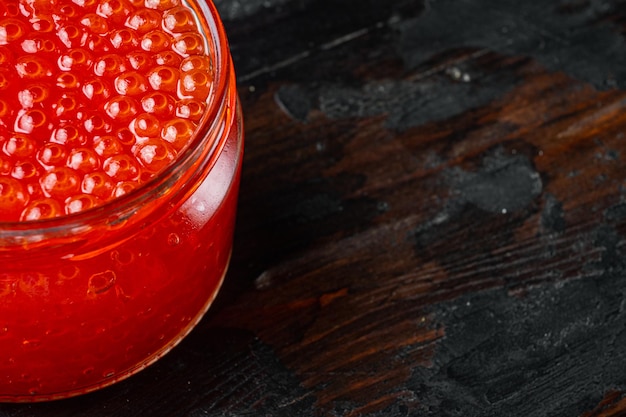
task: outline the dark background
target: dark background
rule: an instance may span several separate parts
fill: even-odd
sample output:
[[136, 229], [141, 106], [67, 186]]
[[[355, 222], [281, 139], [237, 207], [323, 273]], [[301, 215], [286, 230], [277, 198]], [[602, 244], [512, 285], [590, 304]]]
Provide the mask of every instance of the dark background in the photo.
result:
[[213, 308], [190, 337], [158, 363], [131, 379], [88, 396], [45, 404], [0, 406], [0, 416], [164, 416], [199, 417], [236, 416], [561, 416], [602, 417], [626, 415], [626, 188], [624, 167], [626, 115], [626, 1], [575, 0], [529, 1], [495, 0], [221, 0], [216, 2], [224, 18], [238, 77], [246, 127], [246, 149], [233, 262], [223, 290]]

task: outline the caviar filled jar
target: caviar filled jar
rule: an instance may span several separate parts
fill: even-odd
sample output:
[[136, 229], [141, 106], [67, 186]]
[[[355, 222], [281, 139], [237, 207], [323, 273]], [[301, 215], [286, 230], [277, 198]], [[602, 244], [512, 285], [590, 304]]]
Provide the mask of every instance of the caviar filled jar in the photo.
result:
[[0, 0], [0, 402], [49, 401], [93, 391], [130, 376], [162, 357], [188, 333], [206, 312], [220, 287], [230, 259], [243, 147], [242, 123], [233, 69], [224, 30], [213, 3], [179, 0]]

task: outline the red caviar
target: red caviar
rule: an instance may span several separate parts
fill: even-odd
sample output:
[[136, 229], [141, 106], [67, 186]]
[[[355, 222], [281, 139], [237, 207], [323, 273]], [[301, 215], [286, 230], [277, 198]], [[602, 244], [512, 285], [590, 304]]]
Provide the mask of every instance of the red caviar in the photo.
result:
[[0, 353], [0, 401], [37, 401], [68, 397], [97, 389], [129, 376], [158, 359], [188, 333], [210, 305], [222, 281], [230, 256], [243, 143], [243, 134], [232, 66], [223, 30], [213, 4], [175, 0], [0, 0]]
[[[88, 2], [73, 0], [34, 1], [28, 0], [4, 0], [0, 15], [0, 143], [4, 168], [0, 175], [13, 178], [31, 187], [13, 187], [6, 181], [0, 183], [7, 210], [0, 210], [0, 221], [34, 220], [46, 216], [59, 216], [98, 206], [143, 183], [170, 164], [185, 145], [189, 131], [193, 132], [213, 86], [214, 70], [204, 37], [200, 32], [193, 11], [179, 0], [134, 2], [111, 0]], [[90, 186], [90, 174], [104, 171], [114, 186], [96, 189]], [[109, 143], [129, 133], [133, 134], [104, 155], [97, 152], [104, 137]], [[32, 208], [53, 199], [63, 210], [36, 211]], [[74, 204], [79, 194], [92, 203], [83, 205]], [[182, 129], [183, 138], [178, 134], [177, 127]]]

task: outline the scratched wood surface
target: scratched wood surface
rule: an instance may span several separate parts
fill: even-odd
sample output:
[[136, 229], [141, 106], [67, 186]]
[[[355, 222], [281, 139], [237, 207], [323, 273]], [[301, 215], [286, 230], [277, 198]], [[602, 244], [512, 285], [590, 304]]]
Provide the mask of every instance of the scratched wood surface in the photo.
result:
[[160, 362], [135, 377], [100, 392], [70, 400], [31, 405], [0, 405], [0, 417], [131, 416], [215, 417], [220, 416], [524, 416], [609, 417], [626, 415], [626, 171], [622, 165], [626, 152], [626, 2], [595, 0], [223, 0], [216, 2], [225, 19], [237, 70], [246, 123], [246, 151], [233, 262], [221, 297], [191, 336]]

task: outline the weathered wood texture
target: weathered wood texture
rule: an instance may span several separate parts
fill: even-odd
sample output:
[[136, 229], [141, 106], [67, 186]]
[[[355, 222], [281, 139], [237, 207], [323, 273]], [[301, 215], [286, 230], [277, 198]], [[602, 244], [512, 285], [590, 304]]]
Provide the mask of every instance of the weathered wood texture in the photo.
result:
[[247, 142], [234, 259], [225, 287], [213, 309], [192, 335], [163, 360], [137, 376], [108, 389], [80, 398], [46, 404], [0, 406], [0, 416], [359, 416], [563, 416], [604, 417], [626, 415], [626, 176], [622, 162], [626, 155], [626, 1], [579, 0], [561, 1], [465, 0], [224, 0], [217, 2], [225, 17], [239, 78], [246, 123]]

